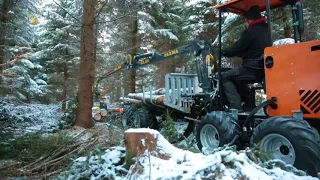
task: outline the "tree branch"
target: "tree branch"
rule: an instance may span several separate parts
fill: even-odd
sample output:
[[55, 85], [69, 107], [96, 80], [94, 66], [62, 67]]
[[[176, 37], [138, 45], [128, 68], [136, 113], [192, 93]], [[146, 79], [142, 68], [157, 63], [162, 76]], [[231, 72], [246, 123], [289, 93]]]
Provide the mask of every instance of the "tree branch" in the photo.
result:
[[82, 24], [80, 20], [79, 20], [74, 16], [70, 13], [63, 7], [54, 0], [51, 0], [62, 9], [74, 19], [81, 24]]

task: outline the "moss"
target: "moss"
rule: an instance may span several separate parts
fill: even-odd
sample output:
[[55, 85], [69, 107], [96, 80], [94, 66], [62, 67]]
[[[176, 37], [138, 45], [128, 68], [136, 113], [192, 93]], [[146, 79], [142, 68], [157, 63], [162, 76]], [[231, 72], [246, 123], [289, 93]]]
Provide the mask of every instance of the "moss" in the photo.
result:
[[125, 161], [124, 159], [125, 164], [124, 167], [129, 170], [131, 165], [132, 165], [136, 162], [134, 160], [134, 156], [133, 152], [132, 152], [127, 148], [126, 147]]

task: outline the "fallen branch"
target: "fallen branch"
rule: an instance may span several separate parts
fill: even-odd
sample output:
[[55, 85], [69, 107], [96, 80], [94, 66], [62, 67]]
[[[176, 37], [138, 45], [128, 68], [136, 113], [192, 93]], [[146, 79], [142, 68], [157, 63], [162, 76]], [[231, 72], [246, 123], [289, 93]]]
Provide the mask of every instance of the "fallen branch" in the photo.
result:
[[43, 175], [46, 179], [46, 177], [50, 177], [50, 176], [61, 172], [63, 169], [59, 169], [54, 171]]
[[58, 154], [62, 153], [60, 152], [63, 151], [63, 147], [70, 143], [70, 142], [74, 142], [72, 141], [77, 138], [85, 132], [87, 130], [84, 130], [82, 131], [71, 139], [65, 143], [63, 144], [58, 148], [53, 150], [46, 155], [42, 157], [41, 157], [35, 161], [21, 168], [21, 170], [25, 169], [32, 166], [45, 159], [48, 158], [52, 157], [55, 153]]
[[[87, 149], [87, 147], [91, 146], [98, 140], [97, 138], [93, 140], [91, 139], [94, 137], [101, 131], [107, 127], [103, 127], [95, 132], [86, 140], [73, 144], [66, 143], [62, 146], [45, 156], [44, 157], [46, 158], [41, 158], [37, 160], [37, 161], [26, 166], [21, 169], [25, 169], [28, 167], [26, 174], [27, 173], [31, 173], [35, 171], [39, 171], [45, 167], [47, 168], [52, 166], [60, 162], [64, 159], [75, 153], [79, 154], [83, 152], [83, 150]], [[73, 139], [79, 137], [80, 134], [82, 134], [87, 130], [83, 130], [82, 132], [75, 136]], [[84, 144], [86, 143], [88, 144], [84, 145], [86, 146], [80, 146]], [[89, 142], [91, 143], [87, 143], [87, 142], [91, 141]]]
[[11, 167], [14, 166], [15, 166], [22, 163], [18, 162], [16, 163], [14, 163], [6, 166], [0, 167], [0, 171]]

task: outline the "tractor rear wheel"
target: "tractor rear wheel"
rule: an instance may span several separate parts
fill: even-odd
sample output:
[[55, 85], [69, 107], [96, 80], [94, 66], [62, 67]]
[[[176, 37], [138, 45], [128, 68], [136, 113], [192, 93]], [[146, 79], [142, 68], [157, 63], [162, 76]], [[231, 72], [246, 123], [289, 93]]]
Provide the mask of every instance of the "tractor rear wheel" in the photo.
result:
[[140, 107], [142, 108], [136, 108], [130, 109], [127, 116], [125, 117], [126, 125], [127, 126], [135, 128], [145, 128], [158, 129], [158, 123], [156, 117], [157, 116], [152, 115], [149, 110], [144, 107]]
[[240, 131], [240, 127], [235, 119], [229, 114], [225, 112], [219, 111], [216, 111], [209, 113], [205, 116], [202, 118], [201, 122], [197, 125], [196, 130], [196, 135], [197, 145], [199, 149], [199, 150], [207, 152], [207, 151], [211, 151], [215, 149], [231, 142]]
[[293, 117], [288, 116], [282, 117], [272, 117], [267, 119], [263, 121], [255, 128], [251, 138], [251, 145], [256, 145], [262, 154], [266, 154], [265, 160], [273, 159], [277, 159], [281, 160], [286, 163], [294, 166], [298, 169], [302, 170], [306, 172], [312, 176], [317, 176], [317, 173], [320, 172], [320, 148], [319, 135], [306, 121], [297, 119]]

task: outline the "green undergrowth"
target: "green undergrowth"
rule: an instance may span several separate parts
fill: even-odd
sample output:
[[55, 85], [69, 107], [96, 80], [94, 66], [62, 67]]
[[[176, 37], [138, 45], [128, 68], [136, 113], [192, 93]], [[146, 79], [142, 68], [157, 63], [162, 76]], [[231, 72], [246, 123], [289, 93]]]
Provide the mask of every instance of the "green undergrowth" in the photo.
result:
[[185, 139], [184, 143], [177, 143], [173, 145], [176, 146], [178, 148], [188, 151], [196, 153], [201, 153], [201, 151], [196, 147], [195, 147], [197, 142], [196, 141], [196, 140], [194, 136], [193, 136], [190, 138]]
[[59, 132], [53, 135], [43, 135], [39, 133], [30, 133], [15, 139], [9, 143], [5, 145], [1, 145], [0, 148], [0, 159], [13, 159], [19, 161], [23, 163], [29, 163], [47, 154], [51, 151], [56, 149], [62, 145], [63, 144], [70, 140], [70, 137], [65, 134], [66, 133]]
[[174, 146], [181, 149], [186, 150], [193, 152], [198, 153], [200, 152], [198, 148], [195, 147], [196, 141], [195, 137], [191, 135], [182, 142], [177, 142], [182, 135], [182, 134], [179, 133], [175, 126], [175, 122], [171, 116], [170, 117], [170, 113], [167, 109], [167, 112], [163, 115], [161, 124], [161, 128], [160, 132], [171, 144], [172, 142]]
[[161, 123], [161, 129], [160, 133], [171, 143], [174, 142], [178, 140], [180, 135], [175, 127], [175, 123], [170, 114], [169, 110], [167, 110], [167, 112], [163, 115], [162, 119], [164, 120]]
[[74, 123], [76, 117], [77, 103], [77, 99], [75, 98], [73, 99], [71, 99], [69, 103], [69, 109], [68, 107], [65, 113], [64, 113], [59, 122], [59, 127], [60, 129], [64, 129], [70, 126]]

